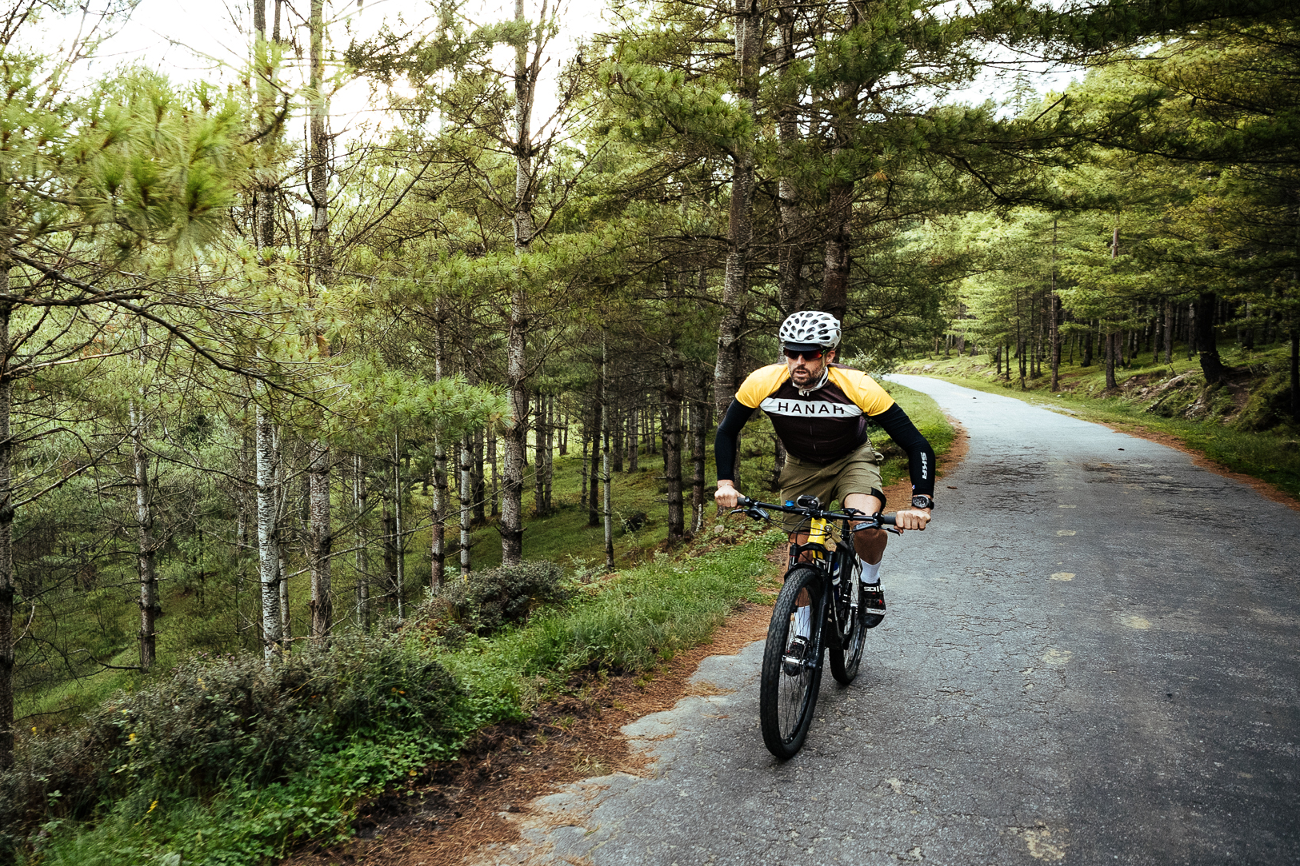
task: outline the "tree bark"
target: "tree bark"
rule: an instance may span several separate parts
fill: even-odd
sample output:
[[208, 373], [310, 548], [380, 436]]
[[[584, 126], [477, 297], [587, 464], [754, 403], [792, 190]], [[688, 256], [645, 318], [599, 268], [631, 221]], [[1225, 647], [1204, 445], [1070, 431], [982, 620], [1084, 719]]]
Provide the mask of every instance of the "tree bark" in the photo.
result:
[[1228, 381], [1228, 369], [1222, 362], [1217, 346], [1217, 339], [1214, 327], [1214, 307], [1217, 296], [1212, 292], [1202, 292], [1195, 303], [1196, 341], [1200, 364], [1207, 383], [1212, 385], [1223, 384]]
[[139, 602], [140, 616], [139, 649], [139, 664], [142, 672], [149, 673], [156, 661], [156, 620], [161, 611], [158, 595], [153, 532], [154, 519], [148, 469], [148, 456], [144, 446], [145, 424], [143, 412], [138, 402], [132, 401], [130, 408], [131, 432], [134, 475], [138, 571], [140, 592]]
[[[825, 243], [822, 300], [822, 310], [831, 314], [842, 322], [848, 310], [848, 291], [851, 262], [852, 242], [850, 226], [856, 185], [851, 179], [846, 180], [836, 177], [829, 185], [828, 237]], [[832, 148], [832, 160], [853, 146], [853, 126], [858, 112], [858, 93], [856, 84], [844, 82], [839, 87], [830, 123], [834, 140]], [[849, 2], [846, 9], [845, 30], [853, 30], [861, 20], [861, 5]]]
[[[778, 201], [780, 217], [780, 252], [778, 276], [778, 294], [779, 314], [783, 318], [796, 311], [804, 309], [807, 303], [806, 264], [807, 220], [803, 212], [801, 191], [786, 171], [778, 180]], [[800, 77], [796, 71], [797, 50], [795, 34], [798, 6], [791, 0], [781, 0], [776, 9], [776, 31], [779, 41], [777, 65], [779, 70], [777, 121], [778, 135], [783, 159], [788, 167], [794, 157], [794, 150], [801, 139], [799, 128]]]
[[280, 600], [281, 577], [278, 517], [279, 493], [278, 474], [280, 458], [272, 424], [264, 407], [258, 406], [256, 410], [256, 454], [257, 522], [260, 579], [262, 590], [262, 639], [264, 656], [269, 661], [280, 656], [284, 652]]
[[693, 401], [692, 446], [692, 462], [693, 466], [692, 487], [692, 513], [691, 532], [697, 534], [703, 531], [705, 508], [705, 489], [707, 480], [706, 467], [706, 439], [710, 424], [709, 406], [706, 383], [700, 383], [698, 398]]
[[311, 595], [310, 605], [311, 623], [311, 640], [319, 646], [328, 641], [333, 622], [331, 557], [333, 539], [330, 494], [331, 472], [331, 451], [319, 439], [311, 443], [309, 455], [310, 543]]
[[546, 448], [546, 428], [547, 424], [546, 409], [546, 397], [538, 391], [534, 413], [534, 513], [539, 516], [546, 514], [545, 493], [546, 478], [544, 469], [546, 457], [544, 452]]
[[8, 221], [8, 202], [4, 195], [0, 194], [0, 483], [0, 773], [13, 767], [15, 738], [14, 733], [14, 679], [15, 653], [13, 628], [16, 598], [16, 591], [12, 552], [14, 515], [12, 481], [13, 447], [11, 433], [13, 381], [8, 370], [12, 348], [10, 329], [12, 312], [12, 303], [3, 299], [9, 296], [11, 259], [9, 254], [12, 236]]
[[714, 385], [714, 404], [720, 418], [734, 395], [738, 379], [742, 325], [749, 292], [749, 271], [752, 255], [755, 130], [757, 126], [757, 101], [759, 89], [759, 73], [763, 48], [763, 0], [736, 0], [734, 7], [735, 25], [734, 47], [737, 64], [737, 78], [733, 85], [733, 91], [741, 108], [751, 120], [746, 137], [733, 140], [732, 176], [728, 221], [729, 251], [726, 259]]
[[[431, 562], [430, 589], [436, 592], [440, 589], [446, 569], [446, 543], [445, 539], [446, 525], [450, 502], [447, 472], [447, 454], [444, 433], [435, 433], [433, 461], [434, 487], [431, 508]], [[446, 344], [444, 307], [442, 297], [435, 299], [435, 328], [434, 343], [435, 381], [441, 381], [444, 376]]]
[[668, 540], [679, 543], [686, 535], [684, 511], [682, 473], [682, 454], [683, 450], [682, 417], [684, 365], [679, 353], [670, 348], [669, 364], [664, 376], [665, 423], [664, 428], [665, 452], [664, 476], [667, 490], [668, 522]]
[[397, 621], [404, 622], [405, 552], [405, 527], [404, 496], [406, 489], [406, 482], [409, 472], [403, 472], [403, 463], [400, 446], [400, 436], [394, 433], [393, 468], [393, 544], [395, 557], [394, 580], [394, 593]]
[[371, 622], [370, 609], [370, 581], [368, 555], [368, 537], [365, 527], [365, 520], [368, 498], [364, 458], [358, 453], [353, 459], [353, 501], [355, 513], [355, 565], [357, 574], [355, 588], [355, 619], [358, 629], [364, 633], [369, 631]]
[[603, 373], [597, 377], [595, 399], [593, 405], [592, 439], [588, 525], [594, 527], [600, 524], [599, 506], [597, 501], [599, 488], [598, 483], [600, 462], [598, 456], [601, 449], [601, 435], [604, 423], [604, 380]]
[[1164, 343], [1164, 360], [1165, 364], [1172, 364], [1172, 354], [1174, 342], [1175, 326], [1175, 312], [1176, 308], [1171, 299], [1166, 301], [1164, 307], [1164, 321], [1165, 323], [1163, 335]]
[[470, 444], [470, 434], [466, 433], [461, 439], [459, 452], [460, 502], [460, 574], [466, 578], [471, 572], [471, 529], [473, 478], [472, 467], [472, 454]]
[[1105, 386], [1108, 391], [1118, 388], [1115, 372], [1119, 340], [1119, 333], [1107, 331], [1105, 335]]
[[[507, 387], [510, 409], [505, 438], [505, 458], [500, 529], [502, 544], [502, 565], [518, 565], [522, 561], [523, 539], [522, 497], [529, 398], [526, 386], [525, 337], [528, 325], [528, 309], [523, 274], [515, 282], [511, 297], [507, 338]], [[516, 256], [523, 257], [529, 252], [534, 233], [533, 210], [534, 199], [533, 156], [530, 124], [537, 76], [536, 62], [530, 63], [527, 52], [529, 41], [521, 39], [516, 49], [514, 77], [515, 97], [515, 158], [516, 176], [514, 210], [514, 241]], [[524, 0], [515, 0], [516, 23], [526, 25]]]
[[[485, 433], [483, 429], [474, 430], [473, 437], [474, 467], [474, 520], [477, 525], [486, 525], [488, 516], [488, 505], [489, 493], [487, 485], [485, 458]], [[495, 452], [495, 437], [488, 437], [491, 441]], [[522, 500], [522, 477], [521, 479], [521, 502]]]
[[1061, 302], [1057, 293], [1056, 278], [1058, 234], [1058, 219], [1054, 217], [1053, 224], [1052, 255], [1049, 294], [1049, 304], [1050, 324], [1049, 328], [1051, 375], [1051, 392], [1059, 391], [1059, 376], [1061, 356], [1061, 341], [1060, 328]]
[[[613, 571], [614, 565], [613, 527], [611, 476], [610, 431], [610, 413], [607, 406], [602, 413], [603, 428], [599, 430], [598, 435], [602, 442], [602, 466], [604, 534], [606, 561], [605, 566], [607, 571]], [[602, 334], [602, 355], [600, 371], [602, 399], [607, 392], [605, 381], [608, 371], [607, 346]]]
[[554, 457], [555, 449], [555, 433], [558, 421], [557, 406], [557, 397], [553, 394], [549, 394], [546, 400], [545, 447], [544, 485], [543, 503], [546, 513], [551, 513], [553, 506]]

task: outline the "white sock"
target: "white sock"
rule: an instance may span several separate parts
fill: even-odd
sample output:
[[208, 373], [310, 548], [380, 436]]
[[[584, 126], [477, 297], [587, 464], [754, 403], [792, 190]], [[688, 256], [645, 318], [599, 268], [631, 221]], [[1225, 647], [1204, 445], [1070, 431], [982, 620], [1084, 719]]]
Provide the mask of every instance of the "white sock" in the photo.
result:
[[806, 639], [811, 637], [811, 605], [804, 606], [796, 608], [795, 627], [796, 636], [802, 637]]
[[879, 575], [880, 568], [882, 563], [870, 564], [867, 563], [859, 557], [858, 559], [860, 580], [864, 584], [874, 586], [878, 585], [880, 580]]

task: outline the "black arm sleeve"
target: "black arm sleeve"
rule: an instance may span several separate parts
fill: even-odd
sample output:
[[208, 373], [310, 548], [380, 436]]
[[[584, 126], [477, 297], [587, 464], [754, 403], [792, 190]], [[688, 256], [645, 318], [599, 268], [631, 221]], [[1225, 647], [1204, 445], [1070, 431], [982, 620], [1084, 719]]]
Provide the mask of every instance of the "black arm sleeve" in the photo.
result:
[[715, 456], [717, 467], [717, 479], [722, 480], [734, 480], [737, 444], [737, 439], [742, 428], [756, 410], [746, 406], [733, 399], [722, 422], [718, 426], [715, 437]]
[[889, 435], [894, 442], [908, 454], [910, 475], [914, 493], [933, 496], [936, 461], [935, 451], [898, 404], [894, 404], [884, 412], [870, 419], [876, 423]]

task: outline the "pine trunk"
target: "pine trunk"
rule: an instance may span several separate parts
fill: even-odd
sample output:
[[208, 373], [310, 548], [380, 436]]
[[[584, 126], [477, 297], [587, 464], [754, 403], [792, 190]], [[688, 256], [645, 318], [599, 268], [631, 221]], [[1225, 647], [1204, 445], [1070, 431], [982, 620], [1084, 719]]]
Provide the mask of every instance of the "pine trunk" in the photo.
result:
[[138, 571], [139, 575], [140, 599], [139, 665], [142, 672], [149, 673], [156, 661], [156, 619], [160, 613], [154, 551], [152, 497], [149, 484], [148, 457], [144, 445], [144, 419], [140, 404], [132, 402], [130, 409], [132, 448], [134, 475]]
[[754, 130], [758, 128], [757, 103], [759, 88], [759, 71], [763, 48], [763, 10], [761, 0], [736, 0], [734, 7], [736, 74], [733, 90], [740, 108], [753, 123], [745, 126], [745, 137], [732, 141], [732, 173], [728, 221], [728, 254], [726, 259], [714, 385], [714, 404], [720, 418], [734, 395], [738, 380], [742, 330], [749, 289], [749, 273], [752, 251], [755, 150]]
[[546, 514], [545, 499], [545, 474], [544, 469], [546, 456], [544, 452], [546, 447], [546, 397], [538, 391], [536, 398], [536, 405], [534, 411], [534, 512], [538, 517]]
[[1208, 385], [1225, 384], [1228, 380], [1228, 369], [1222, 362], [1217, 346], [1217, 337], [1214, 326], [1214, 316], [1216, 297], [1214, 292], [1203, 292], [1196, 302], [1195, 318], [1196, 322], [1196, 341], [1201, 367]]
[[1119, 340], [1119, 334], [1114, 332], [1106, 332], [1105, 337], [1105, 386], [1107, 390], [1117, 389], [1117, 382], [1115, 374], [1117, 352]]
[[693, 465], [692, 488], [692, 533], [697, 534], [703, 531], [705, 508], [705, 488], [707, 480], [706, 457], [707, 433], [710, 427], [709, 404], [705, 398], [706, 388], [701, 386], [699, 399], [694, 400], [692, 434], [692, 461]]
[[370, 610], [370, 581], [368, 555], [368, 537], [365, 527], [368, 493], [366, 481], [364, 459], [359, 455], [354, 455], [353, 466], [353, 502], [355, 513], [355, 555], [356, 579], [354, 594], [355, 598], [355, 619], [358, 629], [364, 633], [369, 631], [371, 621]]
[[257, 527], [260, 577], [262, 592], [262, 639], [264, 656], [269, 660], [280, 656], [284, 651], [280, 601], [280, 589], [281, 579], [278, 518], [279, 492], [278, 478], [280, 457], [272, 425], [264, 407], [258, 406], [256, 410], [256, 455]]
[[[507, 356], [506, 385], [510, 408], [505, 437], [505, 455], [500, 527], [503, 566], [517, 565], [522, 561], [523, 533], [522, 499], [529, 396], [526, 388], [525, 341], [528, 313], [527, 299], [522, 276], [515, 283], [511, 297], [507, 338]], [[529, 252], [534, 230], [532, 211], [534, 199], [533, 158], [530, 125], [537, 70], [530, 66], [527, 54], [527, 41], [521, 40], [516, 49], [514, 76], [515, 96], [515, 160], [516, 176], [514, 210], [515, 252], [520, 258]], [[523, 0], [515, 0], [516, 21], [522, 26], [526, 23]]]
[[[614, 567], [612, 492], [611, 484], [610, 423], [610, 413], [607, 407], [602, 413], [603, 427], [598, 434], [603, 442], [602, 455], [602, 473], [604, 534], [606, 561], [606, 571], [612, 571]], [[606, 393], [605, 380], [608, 372], [607, 355], [604, 339], [602, 339], [602, 359], [600, 371], [602, 397]]]
[[603, 384], [603, 374], [597, 378], [595, 400], [593, 406], [593, 414], [590, 480], [589, 487], [590, 491], [589, 504], [588, 525], [594, 527], [600, 525], [600, 516], [598, 502], [598, 483], [600, 463], [598, 455], [601, 449], [601, 433], [603, 429], [604, 418], [603, 405], [604, 397]]
[[[799, 186], [786, 172], [778, 180], [778, 200], [780, 219], [780, 246], [778, 272], [778, 304], [781, 319], [804, 308], [807, 302], [806, 269], [807, 220], [803, 212]], [[791, 0], [781, 0], [776, 10], [776, 34], [779, 40], [777, 64], [779, 71], [779, 101], [777, 125], [781, 154], [787, 165], [791, 165], [795, 150], [802, 142], [799, 126], [799, 109], [802, 85], [797, 70], [796, 30], [799, 7]]]
[[467, 577], [471, 571], [471, 528], [473, 483], [472, 470], [472, 454], [470, 444], [470, 435], [466, 434], [460, 441], [459, 458], [460, 527], [460, 572], [463, 577]]
[[[441, 587], [446, 567], [446, 523], [450, 505], [447, 471], [447, 455], [444, 433], [435, 433], [434, 440], [433, 467], [434, 481], [431, 508], [431, 561], [430, 588], [435, 592]], [[444, 376], [446, 347], [444, 309], [441, 297], [435, 300], [435, 328], [434, 343], [435, 381], [441, 381]]]
[[672, 542], [680, 542], [686, 535], [683, 495], [682, 468], [683, 437], [682, 432], [682, 418], [684, 365], [679, 354], [673, 350], [664, 379], [665, 422], [664, 429], [665, 452], [664, 475], [667, 491], [668, 521], [668, 539]]
[[8, 209], [4, 198], [0, 196], [0, 362], [4, 366], [0, 376], [0, 773], [13, 768], [15, 738], [14, 733], [14, 676], [15, 654], [13, 625], [16, 591], [13, 563], [13, 525], [14, 517], [12, 479], [13, 446], [11, 436], [11, 421], [13, 381], [7, 373], [12, 349], [10, 328], [13, 305], [5, 299], [9, 297], [11, 260], [9, 256], [11, 234], [8, 230]]
[[394, 439], [393, 464], [394, 468], [393, 483], [393, 546], [394, 552], [393, 589], [397, 621], [404, 622], [405, 554], [405, 529], [404, 496], [406, 489], [406, 482], [409, 472], [404, 472], [399, 437], [395, 434]]
[[[474, 520], [476, 524], [481, 526], [487, 524], [488, 501], [489, 497], [485, 467], [485, 433], [481, 428], [473, 433], [474, 470]], [[495, 437], [492, 437], [493, 444], [495, 452]], [[521, 480], [521, 497], [522, 495], [522, 478]]]
[[318, 439], [311, 444], [309, 455], [310, 541], [311, 594], [310, 608], [311, 618], [311, 640], [318, 645], [324, 644], [329, 638], [333, 620], [332, 593], [332, 521], [330, 495], [331, 471], [331, 451]]

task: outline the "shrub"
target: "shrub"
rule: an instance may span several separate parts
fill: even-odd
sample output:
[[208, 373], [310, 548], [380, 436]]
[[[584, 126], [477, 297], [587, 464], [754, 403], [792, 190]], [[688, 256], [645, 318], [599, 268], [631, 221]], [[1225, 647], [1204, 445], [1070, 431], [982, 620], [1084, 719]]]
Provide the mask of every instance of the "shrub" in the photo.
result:
[[167, 678], [133, 694], [120, 693], [102, 705], [77, 732], [29, 742], [14, 770], [0, 776], [0, 823], [14, 829], [61, 817], [84, 818], [101, 802], [130, 796], [137, 801], [208, 795], [233, 782], [256, 787], [280, 781], [362, 732], [401, 729], [428, 738], [454, 738], [461, 724], [457, 717], [461, 691], [440, 663], [411, 649], [395, 636], [342, 639], [326, 650], [297, 653], [272, 666], [252, 654], [190, 660], [174, 669]]
[[531, 612], [543, 605], [563, 603], [571, 594], [564, 584], [564, 573], [560, 567], [551, 562], [533, 561], [471, 573], [466, 580], [453, 580], [443, 586], [440, 596], [450, 607], [454, 621], [467, 631], [483, 636], [491, 635], [507, 625], [526, 622]]

